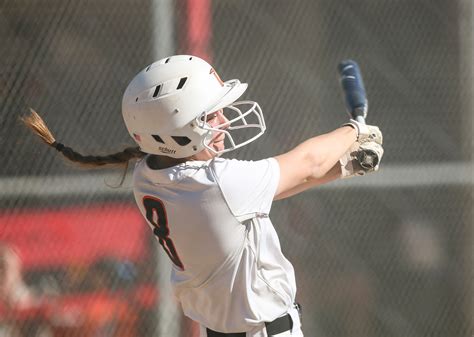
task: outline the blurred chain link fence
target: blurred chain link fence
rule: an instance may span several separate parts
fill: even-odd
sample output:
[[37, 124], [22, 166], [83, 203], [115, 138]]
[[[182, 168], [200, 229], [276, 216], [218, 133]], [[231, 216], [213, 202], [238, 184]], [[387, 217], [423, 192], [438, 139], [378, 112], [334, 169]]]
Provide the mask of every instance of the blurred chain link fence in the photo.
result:
[[[133, 76], [156, 58], [176, 53], [195, 53], [210, 60], [223, 79], [238, 78], [250, 84], [245, 97], [261, 103], [269, 130], [263, 138], [231, 155], [243, 159], [257, 159], [283, 153], [305, 139], [336, 128], [347, 120], [336, 72], [338, 62], [349, 57], [359, 61], [369, 98], [369, 122], [380, 126], [384, 133], [385, 156], [379, 174], [335, 183], [274, 204], [271, 216], [280, 235], [284, 251], [297, 268], [298, 299], [304, 308], [303, 327], [306, 336], [472, 336], [473, 312], [472, 130], [472, 3], [468, 0], [375, 1], [273, 0], [92, 1], [50, 0], [39, 2], [20, 0], [0, 3], [0, 35], [4, 46], [0, 50], [0, 155], [3, 159], [0, 180], [0, 241], [9, 245], [2, 261], [23, 273], [15, 279], [19, 294], [34, 294], [26, 305], [3, 298], [0, 307], [0, 336], [13, 336], [18, 331], [25, 336], [196, 336], [196, 327], [173, 311], [159, 310], [168, 291], [160, 278], [156, 244], [135, 210], [129, 179], [118, 189], [121, 170], [79, 170], [36, 141], [17, 121], [31, 106], [43, 116], [59, 140], [84, 153], [109, 153], [131, 143], [120, 113], [122, 92]], [[123, 230], [120, 219], [129, 219]]]

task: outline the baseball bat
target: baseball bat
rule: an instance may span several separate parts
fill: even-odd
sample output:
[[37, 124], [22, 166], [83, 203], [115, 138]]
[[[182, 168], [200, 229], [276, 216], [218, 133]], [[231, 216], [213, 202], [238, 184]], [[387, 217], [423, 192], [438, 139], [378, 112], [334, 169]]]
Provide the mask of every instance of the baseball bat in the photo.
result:
[[[357, 62], [350, 60], [345, 60], [339, 63], [338, 68], [341, 84], [344, 95], [346, 107], [349, 116], [360, 123], [365, 124], [365, 118], [367, 117], [368, 107], [368, 103], [361, 73]], [[379, 161], [377, 154], [369, 150], [368, 150], [358, 152], [358, 160], [361, 166], [367, 169], [375, 168]]]

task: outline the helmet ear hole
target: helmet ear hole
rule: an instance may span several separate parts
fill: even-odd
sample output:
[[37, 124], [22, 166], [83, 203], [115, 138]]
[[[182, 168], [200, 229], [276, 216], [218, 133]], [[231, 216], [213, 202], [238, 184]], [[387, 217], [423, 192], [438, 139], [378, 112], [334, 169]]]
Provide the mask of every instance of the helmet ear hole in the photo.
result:
[[156, 141], [160, 143], [165, 144], [165, 143], [161, 137], [157, 135], [152, 135], [152, 136]]
[[191, 139], [185, 136], [171, 136], [171, 137], [178, 145], [183, 146], [184, 146], [190, 143], [191, 141]]

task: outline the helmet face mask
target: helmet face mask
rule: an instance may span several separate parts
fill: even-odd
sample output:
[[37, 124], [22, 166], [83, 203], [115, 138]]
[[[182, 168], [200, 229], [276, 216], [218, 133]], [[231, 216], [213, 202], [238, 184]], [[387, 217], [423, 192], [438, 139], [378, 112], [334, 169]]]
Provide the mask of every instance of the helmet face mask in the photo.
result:
[[[186, 55], [177, 55], [157, 61], [140, 72], [129, 84], [124, 94], [122, 102], [122, 111], [124, 120], [128, 130], [143, 152], [177, 158], [187, 158], [206, 149], [217, 155], [236, 149], [249, 143], [262, 135], [265, 130], [265, 125], [261, 109], [257, 103], [249, 101], [235, 102], [247, 88], [247, 84], [234, 80], [223, 82], [211, 66], [203, 60], [194, 56]], [[206, 121], [208, 115], [225, 108], [232, 116], [225, 125], [211, 127]], [[216, 151], [209, 146], [216, 132], [223, 132], [231, 146], [222, 151]], [[244, 128], [251, 128], [258, 130], [257, 134], [244, 141], [236, 142], [233, 136], [233, 131], [239, 131]], [[254, 123], [247, 122], [251, 115], [258, 122]], [[249, 106], [245, 112], [241, 110], [244, 105]]]
[[[215, 135], [215, 133], [221, 133], [225, 134], [228, 144], [223, 150], [217, 151], [210, 146], [209, 143], [204, 143], [204, 147], [216, 155], [220, 155], [224, 153], [229, 152], [244, 146], [255, 140], [265, 132], [266, 127], [262, 111], [258, 103], [251, 101], [240, 101], [223, 108], [223, 113], [227, 120], [226, 122], [215, 126], [212, 126], [205, 122], [208, 116], [215, 112], [206, 112], [196, 119], [198, 127]], [[251, 135], [246, 134], [244, 138], [236, 133], [243, 131], [243, 129], [252, 129]], [[244, 112], [242, 112], [244, 106], [246, 108]]]

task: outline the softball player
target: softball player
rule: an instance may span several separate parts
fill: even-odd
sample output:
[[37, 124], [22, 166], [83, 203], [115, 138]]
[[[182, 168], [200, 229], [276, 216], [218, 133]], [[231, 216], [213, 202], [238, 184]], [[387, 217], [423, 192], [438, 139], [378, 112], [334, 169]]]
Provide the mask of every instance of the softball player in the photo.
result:
[[[134, 194], [138, 207], [173, 264], [171, 282], [185, 315], [199, 323], [202, 337], [303, 336], [298, 306], [296, 302], [296, 286], [294, 269], [282, 252], [278, 236], [269, 217], [270, 209], [274, 200], [285, 198], [338, 178], [364, 174], [379, 169], [365, 170], [356, 161], [357, 150], [368, 148], [382, 156], [382, 135], [378, 127], [365, 125], [352, 121], [329, 133], [309, 139], [288, 152], [278, 156], [256, 161], [245, 161], [221, 158], [220, 155], [248, 144], [262, 135], [266, 127], [260, 106], [254, 101], [237, 101], [247, 88], [247, 84], [234, 80], [223, 82], [208, 63], [198, 57], [187, 55], [176, 55], [158, 61], [143, 69], [129, 84], [123, 96], [122, 109], [124, 121], [131, 136], [139, 145], [109, 156], [83, 156], [57, 142], [36, 113], [24, 119], [27, 125], [35, 130], [46, 143], [54, 147], [69, 159], [79, 163], [98, 166], [107, 164], [126, 163], [133, 158], [138, 159], [133, 175]], [[239, 138], [235, 135], [244, 130], [248, 138]]]

